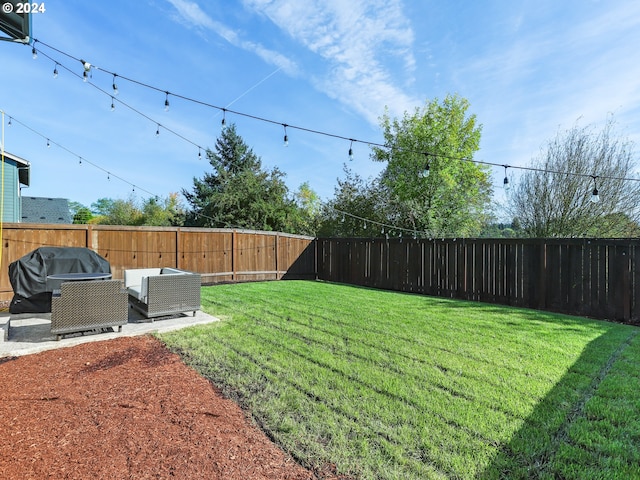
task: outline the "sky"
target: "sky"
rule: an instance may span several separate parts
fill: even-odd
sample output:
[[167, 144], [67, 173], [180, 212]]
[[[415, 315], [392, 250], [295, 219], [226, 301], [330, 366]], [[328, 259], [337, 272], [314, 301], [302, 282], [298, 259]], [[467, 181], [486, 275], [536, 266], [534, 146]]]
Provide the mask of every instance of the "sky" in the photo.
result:
[[[575, 125], [600, 127], [613, 115], [620, 136], [640, 145], [640, 2], [632, 0], [447, 1], [441, 0], [120, 0], [107, 1], [46, 0], [45, 11], [32, 14], [32, 35], [38, 58], [32, 58], [32, 46], [0, 41], [0, 110], [4, 112], [3, 133], [4, 149], [31, 162], [31, 182], [22, 195], [68, 199], [89, 206], [100, 198], [140, 200], [193, 189], [193, 180], [212, 171], [203, 151], [215, 147], [223, 116], [261, 159], [264, 168], [281, 170], [292, 193], [305, 181], [324, 201], [332, 198], [345, 165], [364, 178], [375, 177], [384, 165], [371, 160], [367, 142], [384, 143], [379, 118], [386, 112], [397, 118], [453, 93], [470, 100], [469, 111], [482, 126], [481, 147], [473, 159], [507, 166], [512, 182], [552, 138]], [[504, 167], [491, 168], [496, 201], [501, 201]], [[84, 67], [79, 58], [91, 65], [83, 82]], [[286, 124], [289, 146], [282, 144]], [[347, 157], [352, 145], [354, 158]]]

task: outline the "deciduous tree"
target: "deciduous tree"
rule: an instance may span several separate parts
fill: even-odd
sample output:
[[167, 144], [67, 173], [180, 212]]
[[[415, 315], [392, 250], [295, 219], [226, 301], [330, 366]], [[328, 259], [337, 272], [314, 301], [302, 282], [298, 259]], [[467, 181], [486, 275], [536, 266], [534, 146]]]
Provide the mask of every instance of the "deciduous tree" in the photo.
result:
[[[610, 117], [602, 130], [598, 131], [593, 126], [583, 127], [575, 126], [567, 131], [558, 133], [530, 165], [533, 170], [525, 172], [507, 195], [509, 213], [519, 220], [525, 235], [531, 237], [623, 237], [638, 236], [640, 213], [640, 182], [624, 180], [633, 177], [636, 165], [633, 155], [633, 144], [614, 132], [614, 118]], [[594, 188], [599, 193], [595, 204]]]
[[456, 95], [449, 95], [441, 102], [435, 99], [427, 103], [424, 108], [416, 108], [412, 114], [406, 113], [402, 119], [392, 119], [386, 114], [382, 117], [381, 124], [384, 134], [386, 148], [374, 148], [373, 159], [387, 163], [381, 181], [388, 189], [391, 200], [401, 206], [402, 227], [419, 231], [431, 236], [471, 236], [479, 233], [487, 218], [492, 192], [488, 169], [482, 165], [471, 161], [479, 146], [482, 127], [477, 124], [475, 115], [466, 115], [470, 104], [467, 100]]

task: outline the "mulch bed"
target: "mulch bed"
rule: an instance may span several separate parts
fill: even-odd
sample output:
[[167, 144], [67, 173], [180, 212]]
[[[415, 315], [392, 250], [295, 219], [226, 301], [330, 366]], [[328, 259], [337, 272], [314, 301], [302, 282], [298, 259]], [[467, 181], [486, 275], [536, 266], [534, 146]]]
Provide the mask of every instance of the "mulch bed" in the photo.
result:
[[303, 468], [270, 441], [264, 433], [252, 424], [236, 404], [222, 396], [212, 384], [183, 363], [178, 356], [170, 352], [157, 339], [147, 336], [95, 342], [21, 357], [0, 359], [0, 470], [2, 479], [154, 479], [158, 478], [201, 479], [304, 479], [329, 478]]

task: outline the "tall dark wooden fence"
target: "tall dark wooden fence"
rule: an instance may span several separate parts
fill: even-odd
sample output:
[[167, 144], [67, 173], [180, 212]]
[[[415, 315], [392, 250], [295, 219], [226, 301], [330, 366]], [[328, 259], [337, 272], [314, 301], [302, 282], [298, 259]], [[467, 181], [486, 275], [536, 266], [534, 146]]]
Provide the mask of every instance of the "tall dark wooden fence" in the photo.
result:
[[609, 320], [636, 322], [640, 321], [640, 240], [562, 239], [452, 239], [436, 240], [334, 239], [322, 238], [317, 240], [317, 266], [319, 279], [385, 289], [539, 309]]

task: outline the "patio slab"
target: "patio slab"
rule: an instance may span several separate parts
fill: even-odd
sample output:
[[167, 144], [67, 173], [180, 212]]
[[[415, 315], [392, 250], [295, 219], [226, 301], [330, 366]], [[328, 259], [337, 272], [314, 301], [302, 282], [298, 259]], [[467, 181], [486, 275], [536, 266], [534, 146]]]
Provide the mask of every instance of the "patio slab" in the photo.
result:
[[87, 342], [113, 339], [123, 336], [134, 336], [152, 333], [162, 333], [180, 329], [195, 325], [206, 324], [220, 320], [201, 311], [197, 311], [195, 317], [190, 313], [157, 318], [152, 322], [130, 307], [128, 323], [122, 326], [122, 331], [118, 333], [117, 328], [113, 328], [66, 335], [60, 340], [56, 342], [56, 336], [51, 333], [50, 313], [11, 314], [7, 312], [0, 312], [0, 357], [17, 356], [25, 355], [53, 349], [73, 346]]

